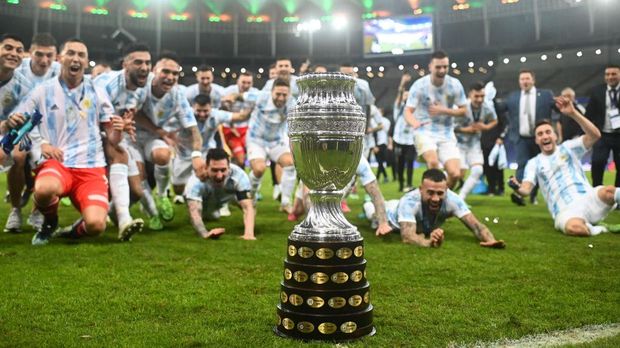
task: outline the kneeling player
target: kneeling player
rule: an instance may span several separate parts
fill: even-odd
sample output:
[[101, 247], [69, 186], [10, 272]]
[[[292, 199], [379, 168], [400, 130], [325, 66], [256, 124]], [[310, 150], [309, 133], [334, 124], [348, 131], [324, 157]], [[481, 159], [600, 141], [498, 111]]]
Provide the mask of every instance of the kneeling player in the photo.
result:
[[[446, 177], [443, 172], [437, 169], [429, 169], [423, 173], [421, 187], [407, 193], [399, 200], [391, 200], [386, 203], [387, 219], [394, 230], [400, 230], [403, 243], [415, 244], [425, 247], [440, 247], [444, 240], [444, 232], [441, 226], [448, 217], [457, 216], [474, 234], [480, 242], [480, 247], [505, 248], [505, 243], [501, 240], [496, 240], [488, 228], [477, 220], [473, 213], [469, 210], [465, 202], [456, 194], [448, 189]], [[373, 212], [367, 212], [368, 217]]]
[[203, 218], [217, 217], [218, 210], [230, 200], [235, 199], [243, 211], [244, 231], [242, 238], [246, 240], [255, 240], [254, 232], [255, 212], [250, 192], [251, 188], [248, 176], [241, 168], [229, 162], [229, 157], [223, 149], [215, 148], [208, 151], [206, 158], [206, 171], [203, 178], [197, 177], [195, 173], [190, 177], [185, 188], [185, 196], [192, 225], [198, 234], [204, 238], [214, 238], [225, 232], [225, 228], [215, 228], [208, 232], [204, 224]]

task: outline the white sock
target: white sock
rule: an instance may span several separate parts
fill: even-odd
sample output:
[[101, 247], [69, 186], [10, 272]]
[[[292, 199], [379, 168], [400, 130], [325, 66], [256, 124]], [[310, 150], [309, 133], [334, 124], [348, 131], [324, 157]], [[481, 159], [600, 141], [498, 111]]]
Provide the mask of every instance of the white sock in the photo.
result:
[[617, 204], [620, 205], [620, 188], [616, 188], [615, 190], [614, 199]]
[[606, 227], [600, 226], [594, 226], [589, 223], [586, 223], [586, 227], [587, 226], [591, 236], [594, 236], [599, 235], [599, 234], [608, 232]]
[[141, 202], [148, 215], [152, 217], [158, 215], [158, 210], [157, 210], [155, 202], [152, 195], [151, 188], [146, 180], [145, 179], [142, 183], [143, 191], [143, 195], [141, 199]]
[[291, 197], [294, 191], [296, 181], [296, 172], [295, 167], [291, 165], [292, 166], [283, 167], [282, 173], [281, 184], [280, 183], [281, 189], [281, 202], [282, 206], [290, 204]]
[[129, 210], [129, 199], [130, 192], [128, 180], [128, 165], [118, 163], [110, 165], [109, 175], [110, 179], [110, 188], [112, 200], [120, 227], [124, 225], [132, 220]]
[[374, 204], [371, 202], [365, 202], [363, 205], [363, 209], [367, 219], [370, 221], [374, 218], [375, 210]]
[[459, 196], [464, 200], [478, 182], [483, 173], [483, 169], [481, 165], [477, 165], [470, 168], [470, 173], [468, 177], [464, 183], [460, 191]]
[[169, 181], [169, 165], [159, 166], [161, 165], [154, 165], [154, 177], [156, 182], [157, 192], [160, 197], [164, 197], [165, 196]]
[[249, 177], [251, 185], [251, 189], [252, 197], [256, 197], [257, 192], [260, 190], [260, 186], [262, 179], [262, 177], [258, 178], [255, 176], [253, 171], [250, 171]]

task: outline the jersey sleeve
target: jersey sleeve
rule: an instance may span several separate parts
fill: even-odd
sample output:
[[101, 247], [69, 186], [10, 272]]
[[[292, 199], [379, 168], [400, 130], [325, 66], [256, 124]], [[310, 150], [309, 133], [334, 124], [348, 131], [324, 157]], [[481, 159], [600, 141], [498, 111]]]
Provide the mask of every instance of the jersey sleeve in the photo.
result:
[[538, 161], [537, 157], [533, 157], [535, 158], [530, 159], [527, 163], [524, 170], [523, 182], [527, 181], [533, 184], [537, 184], [536, 175], [538, 167]]
[[376, 177], [372, 171], [370, 165], [366, 159], [366, 158], [362, 157], [358, 166], [356, 173], [358, 176], [363, 186], [365, 186], [376, 180]]
[[460, 219], [471, 212], [464, 200], [452, 191], [448, 191], [448, 209], [450, 214]]
[[186, 199], [202, 202], [203, 198], [204, 188], [204, 184], [192, 173], [187, 183], [184, 191], [184, 195]]
[[464, 89], [462, 85], [458, 79], [453, 79], [455, 86], [455, 104], [459, 106], [462, 106], [466, 104], [467, 100], [467, 98]]
[[410, 88], [408, 97], [406, 103], [405, 107], [410, 107], [417, 108], [418, 106], [418, 97], [419, 93], [420, 85], [419, 81], [422, 81], [420, 80], [416, 80]]
[[102, 89], [96, 86], [94, 86], [96, 96], [98, 105], [97, 104], [98, 118], [100, 123], [109, 122], [111, 118], [114, 114], [114, 109], [109, 97], [107, 93]]
[[565, 147], [571, 152], [577, 156], [577, 158], [582, 158], [586, 153], [589, 149], [587, 148], [586, 147], [583, 141], [584, 140], [584, 136], [582, 134], [582, 136], [566, 141], [560, 145]]
[[190, 105], [188, 100], [185, 95], [181, 89], [177, 89], [177, 93], [175, 97], [176, 107], [175, 111], [180, 122], [182, 127], [186, 129], [197, 125], [193, 110]]
[[409, 222], [416, 223], [416, 219], [415, 217], [416, 213], [420, 208], [420, 201], [416, 199], [410, 195], [404, 195], [400, 200], [398, 206], [398, 223], [405, 222]]

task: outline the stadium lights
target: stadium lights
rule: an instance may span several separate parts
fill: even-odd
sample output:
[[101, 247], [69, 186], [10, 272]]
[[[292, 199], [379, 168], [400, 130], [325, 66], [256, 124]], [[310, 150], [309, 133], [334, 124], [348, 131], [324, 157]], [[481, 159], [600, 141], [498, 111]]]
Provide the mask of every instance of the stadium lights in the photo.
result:
[[64, 1], [60, 1], [56, 0], [57, 1], [45, 1], [41, 3], [40, 2], [40, 7], [45, 8], [56, 11], [67, 11], [67, 7], [64, 3]]
[[383, 72], [380, 72], [376, 75], [380, 78], [383, 78], [384, 76]]
[[375, 76], [374, 75], [372, 72], [368, 72], [367, 74], [368, 78], [372, 78], [371, 79]]
[[401, 48], [393, 48], [391, 51], [392, 54], [396, 55], [400, 55], [404, 54], [404, 50]]
[[455, 69], [451, 72], [455, 75], [460, 75], [461, 73], [462, 72], [458, 69]]
[[380, 66], [379, 69], [380, 72], [383, 72], [385, 70], [384, 66]]
[[491, 67], [495, 64], [494, 63], [493, 60], [489, 60], [487, 63], [488, 66]]
[[264, 70], [262, 67], [258, 69], [258, 73], [261, 74], [265, 71]]
[[208, 21], [213, 23], [222, 22], [229, 22], [233, 19], [232, 18], [230, 15], [226, 14], [216, 15], [218, 14], [209, 14], [208, 19]]
[[474, 74], [475, 70], [472, 68], [468, 68], [468, 72], [471, 74]]
[[260, 73], [256, 75], [257, 80], [258, 79], [261, 79], [262, 77], [262, 76]]
[[169, 16], [170, 20], [177, 21], [186, 21], [188, 20], [190, 16], [189, 13], [185, 12], [186, 13], [171, 13]]
[[371, 66], [367, 66], [366, 69], [367, 72], [372, 72], [372, 67]]
[[231, 69], [228, 67], [226, 67], [225, 70], [226, 73], [230, 73]]
[[617, 51], [618, 51], [619, 54], [620, 52], [620, 48], [619, 47]]
[[542, 56], [540, 57], [542, 61], [546, 61], [548, 57], [546, 54], [542, 54], [544, 55], [540, 55]]
[[468, 64], [468, 67], [473, 68], [474, 66], [474, 62], [470, 61]]
[[185, 75], [185, 73], [181, 71], [179, 75], [180, 77], [184, 77]]
[[457, 68], [457, 63], [453, 62], [452, 64], [451, 62], [451, 68], [453, 69]]
[[341, 30], [348, 26], [348, 18], [341, 14], [337, 14], [339, 15], [334, 15], [331, 20], [333, 29], [335, 30]]
[[508, 64], [510, 61], [510, 59], [508, 58], [504, 58], [503, 61], [504, 64]]
[[247, 69], [246, 71], [246, 68], [241, 68], [240, 71], [242, 73], [246, 73]]
[[577, 51], [577, 57], [579, 57], [583, 56], [583, 52], [579, 51]]
[[106, 8], [102, 7], [100, 7], [88, 6], [84, 8], [84, 12], [89, 13], [95, 15], [107, 15], [110, 13], [109, 12]]
[[300, 31], [314, 32], [320, 30], [322, 26], [321, 21], [317, 19], [313, 19], [305, 22], [299, 23], [297, 26], [297, 30]]
[[251, 23], [263, 23], [270, 22], [270, 17], [265, 15], [255, 15], [257, 16], [251, 15], [253, 16], [249, 16], [246, 18], [246, 22]]
[[556, 59], [562, 59], [563, 56], [562, 53], [557, 53], [556, 55]]
[[595, 52], [596, 55], [600, 55], [602, 52], [602, 50], [600, 49], [596, 49]]
[[[404, 65], [400, 64], [398, 67], [398, 68], [401, 72], [404, 68]], [[619, 52], [620, 54], [620, 50], [619, 48]]]
[[527, 60], [528, 59], [524, 56], [523, 55], [520, 59], [521, 64], [522, 63], [525, 63]]
[[359, 70], [359, 68], [357, 67], [353, 67], [353, 70], [356, 74]]
[[236, 73], [232, 73], [231, 77], [234, 79], [238, 78], [237, 77], [237, 74]]
[[413, 68], [417, 70], [419, 67], [419, 65], [418, 64], [414, 64], [413, 67]]
[[18, 0], [7, 0], [7, 3], [10, 4], [14, 5], [18, 5], [20, 1]]
[[137, 11], [132, 9], [127, 12], [130, 17], [140, 19], [144, 19], [148, 18], [148, 13], [143, 11]]
[[96, 66], [96, 62], [92, 60], [89, 62], [89, 65], [92, 69], [92, 67]]
[[198, 71], [196, 70], [198, 70], [196, 66], [192, 66], [192, 72], [194, 72], [194, 73]]
[[181, 65], [179, 68], [179, 71], [183, 71], [183, 67]]
[[484, 74], [488, 73], [487, 72], [487, 68], [486, 70], [484, 67], [479, 67], [478, 71], [479, 69], [479, 73], [480, 72]]
[[287, 16], [283, 18], [283, 22], [286, 23], [298, 23], [300, 19], [296, 16]]

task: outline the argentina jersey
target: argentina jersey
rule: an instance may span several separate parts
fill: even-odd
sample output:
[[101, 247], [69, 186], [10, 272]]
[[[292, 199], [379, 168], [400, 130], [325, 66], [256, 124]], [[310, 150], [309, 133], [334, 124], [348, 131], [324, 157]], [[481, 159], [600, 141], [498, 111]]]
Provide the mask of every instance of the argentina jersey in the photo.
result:
[[[230, 111], [235, 112], [240, 112], [245, 109], [253, 109], [260, 94], [260, 90], [256, 88], [252, 87], [246, 92], [242, 93], [241, 97], [243, 98], [243, 101], [237, 100], [234, 102]], [[224, 96], [227, 96], [231, 94], [239, 94], [239, 87], [235, 84], [228, 87], [224, 89]], [[233, 126], [236, 127], [247, 127], [249, 123], [248, 119], [240, 122], [235, 122]], [[227, 127], [231, 127], [231, 123], [225, 123], [224, 126]]]
[[196, 177], [193, 172], [186, 185], [184, 195], [186, 199], [204, 202], [212, 202], [219, 206], [234, 199], [238, 201], [244, 199], [249, 199], [248, 193], [251, 189], [250, 181], [246, 173], [239, 167], [231, 163], [230, 166], [229, 174], [223, 187], [219, 188], [213, 186], [208, 180], [202, 181]]
[[373, 105], [375, 104], [375, 98], [370, 88], [369, 83], [365, 80], [356, 77], [356, 83], [354, 89], [354, 96], [358, 104], [363, 107]]
[[394, 105], [393, 118], [395, 122], [393, 134], [393, 139], [397, 144], [402, 145], [414, 145], [414, 129], [406, 121], [404, 117], [404, 110], [405, 104], [403, 103], [399, 105], [395, 103]]
[[[290, 81], [289, 79], [290, 89], [290, 93], [291, 97], [295, 100], [297, 100], [299, 94], [299, 90], [297, 84], [297, 78], [299, 78], [295, 75], [290, 75]], [[271, 91], [273, 87], [274, 79], [269, 79], [264, 86], [261, 91], [266, 92], [271, 92]]]
[[581, 165], [581, 159], [588, 150], [584, 145], [583, 136], [566, 141], [557, 147], [555, 152], [551, 155], [539, 154], [535, 157], [529, 160], [525, 168], [523, 181], [527, 181], [540, 186], [543, 195], [547, 203], [548, 208], [553, 218], [568, 205], [573, 202], [579, 197], [586, 194], [593, 189], [586, 177]]
[[[474, 123], [479, 122], [486, 124], [497, 119], [497, 115], [493, 106], [485, 101], [482, 104], [480, 110], [474, 111], [471, 106], [471, 101], [467, 100], [466, 107], [466, 114], [462, 117], [456, 117], [454, 121], [455, 128], [467, 127]], [[479, 148], [480, 146], [481, 133], [467, 133], [455, 132], [459, 146], [470, 148]]]
[[145, 102], [147, 93], [146, 88], [137, 88], [133, 91], [126, 88], [125, 71], [121, 70], [119, 71], [113, 71], [101, 74], [94, 79], [95, 85], [105, 90], [114, 108], [116, 115], [123, 116], [124, 111], [131, 109], [140, 110]]
[[[213, 108], [219, 108], [221, 104], [221, 99], [224, 94], [224, 87], [214, 83], [210, 83], [211, 89], [209, 95], [211, 99], [211, 104]], [[193, 105], [195, 99], [200, 93], [198, 83], [190, 85], [184, 88], [184, 92], [187, 99], [190, 105]]]
[[365, 157], [361, 157], [361, 158], [356, 171], [356, 175], [364, 187], [365, 186], [376, 180], [376, 176], [374, 174], [368, 161]]
[[62, 150], [64, 159], [62, 164], [69, 168], [93, 168], [106, 166], [101, 138], [100, 123], [109, 122], [114, 112], [111, 104], [105, 92], [93, 84], [92, 80], [85, 78], [80, 86], [70, 90], [57, 77], [44, 82], [34, 89], [30, 95], [16, 108], [16, 112], [25, 113], [31, 113], [37, 108], [43, 116], [41, 123], [31, 131], [31, 137], [35, 144], [47, 143]]
[[14, 70], [12, 78], [0, 86], [0, 120], [6, 120], [16, 107], [28, 94], [32, 88], [32, 83], [26, 79], [23, 75], [15, 71]]
[[289, 97], [285, 105], [281, 108], [277, 108], [274, 104], [270, 92], [262, 92], [258, 99], [250, 119], [247, 135], [247, 140], [265, 146], [269, 146], [287, 139], [287, 131], [288, 131], [286, 119], [287, 113], [294, 105], [293, 99]]
[[434, 217], [423, 206], [420, 190], [419, 188], [405, 194], [399, 201], [397, 206], [387, 211], [387, 217], [390, 223], [394, 226], [400, 226], [400, 222], [408, 222], [416, 224], [416, 232], [425, 234], [428, 237], [433, 230], [440, 227], [447, 219], [453, 216], [461, 218], [471, 212], [464, 201], [456, 194], [448, 189], [445, 198], [439, 211]]
[[202, 136], [203, 140], [203, 151], [205, 152], [209, 149], [216, 147], [216, 142], [214, 137], [218, 130], [218, 125], [225, 123], [231, 123], [233, 113], [217, 109], [212, 109], [209, 116], [206, 121], [199, 125], [199, 130]]
[[153, 95], [151, 86], [153, 77], [149, 75], [149, 80], [146, 90], [146, 100], [144, 104], [143, 110], [147, 117], [157, 126], [171, 132], [177, 131], [191, 127], [196, 126], [196, 122], [193, 111], [185, 96], [183, 88], [177, 84], [170, 89], [161, 99]]
[[23, 75], [34, 87], [47, 80], [56, 77], [60, 75], [61, 66], [59, 62], [53, 61], [51, 65], [45, 74], [41, 76], [35, 75], [31, 68], [31, 58], [24, 58], [21, 65], [15, 70]]
[[434, 86], [431, 82], [431, 76], [427, 75], [415, 81], [410, 89], [406, 107], [411, 107], [415, 108], [414, 115], [418, 121], [422, 123], [421, 127], [417, 129], [417, 132], [425, 133], [429, 136], [447, 140], [451, 140], [455, 138], [453, 128], [453, 117], [446, 115], [439, 115], [431, 117], [428, 110], [430, 105], [438, 103], [448, 108], [465, 105], [466, 101], [464, 90], [460, 82], [456, 79], [448, 75], [446, 75], [442, 86]]

